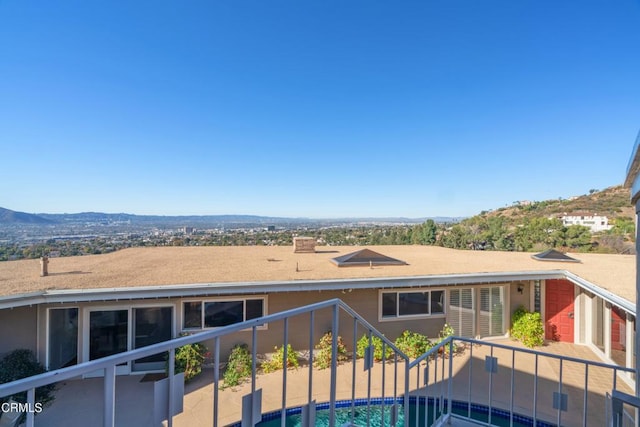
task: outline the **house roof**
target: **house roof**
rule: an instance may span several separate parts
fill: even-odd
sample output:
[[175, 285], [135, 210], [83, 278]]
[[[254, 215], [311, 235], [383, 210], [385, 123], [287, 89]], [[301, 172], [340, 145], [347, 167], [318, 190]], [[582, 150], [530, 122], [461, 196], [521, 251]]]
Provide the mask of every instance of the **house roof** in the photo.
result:
[[390, 257], [368, 249], [364, 249], [334, 258], [330, 260], [339, 267], [354, 266], [372, 266], [395, 265], [406, 265], [406, 262]]
[[580, 260], [571, 257], [561, 252], [554, 249], [550, 249], [545, 251], [531, 256], [534, 260], [535, 259], [539, 261], [564, 262], [580, 262]]
[[[331, 258], [352, 252], [355, 247], [316, 247], [316, 253], [295, 254], [290, 246], [237, 246], [233, 247], [170, 247], [130, 248], [108, 254], [53, 258], [49, 258], [49, 276], [40, 277], [40, 260], [25, 260], [0, 262], [0, 297], [11, 298], [26, 294], [103, 291], [126, 288], [139, 289], [160, 289], [181, 284], [185, 287], [234, 285], [236, 289], [247, 283], [267, 282], [274, 286], [281, 283], [299, 284], [296, 290], [313, 289], [317, 281], [377, 279], [393, 282], [393, 277], [406, 278], [419, 277], [415, 283], [426, 282], [429, 276], [437, 281], [452, 275], [451, 283], [470, 283], [474, 276], [509, 274], [506, 280], [514, 274], [558, 271], [559, 263], [542, 263], [531, 258], [530, 253], [456, 250], [431, 246], [375, 246], [371, 249], [405, 261], [408, 265], [398, 268], [394, 266], [379, 266], [361, 269], [337, 268], [329, 262]], [[564, 263], [561, 268], [627, 300], [635, 302], [635, 255], [580, 254], [581, 263]]]

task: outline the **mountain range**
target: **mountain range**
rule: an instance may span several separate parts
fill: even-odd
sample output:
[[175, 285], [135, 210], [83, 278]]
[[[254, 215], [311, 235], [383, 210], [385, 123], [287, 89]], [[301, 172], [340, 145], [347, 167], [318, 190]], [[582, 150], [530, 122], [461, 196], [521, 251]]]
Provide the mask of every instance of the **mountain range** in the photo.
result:
[[[208, 215], [172, 216], [150, 215], [139, 215], [123, 213], [110, 213], [92, 212], [55, 214], [43, 213], [33, 214], [15, 211], [0, 207], [0, 225], [18, 225], [22, 224], [39, 225], [48, 225], [99, 224], [108, 224], [127, 223], [133, 225], [148, 225], [203, 226], [258, 225], [305, 224], [313, 223], [318, 224], [352, 223], [356, 222], [371, 223], [422, 223], [428, 218], [407, 218], [397, 217], [375, 218], [371, 217], [363, 218], [343, 218], [321, 219], [261, 216], [253, 215]], [[435, 222], [457, 222], [462, 218], [448, 217], [432, 217]]]
[[[459, 222], [465, 218], [458, 217], [433, 217], [415, 218], [393, 217], [377, 218], [373, 217], [320, 219], [277, 217], [250, 215], [199, 215], [181, 216], [139, 215], [123, 213], [110, 213], [92, 212], [55, 214], [45, 213], [34, 214], [15, 211], [0, 207], [0, 227], [5, 226], [30, 225], [39, 226], [99, 224], [103, 225], [126, 224], [134, 226], [155, 226], [178, 227], [188, 226], [199, 227], [232, 227], [278, 225], [301, 225], [310, 224], [322, 226], [326, 225], [362, 223], [393, 224], [413, 224], [422, 223], [428, 219], [432, 219], [436, 222], [445, 223]], [[633, 217], [635, 212], [631, 204], [629, 190], [620, 186], [613, 186], [600, 191], [592, 190], [587, 194], [566, 199], [560, 199], [537, 202], [516, 202], [511, 206], [479, 213], [480, 216], [502, 215], [515, 223], [522, 222], [523, 218], [529, 216], [547, 217], [566, 212], [591, 212], [615, 218], [620, 216]]]

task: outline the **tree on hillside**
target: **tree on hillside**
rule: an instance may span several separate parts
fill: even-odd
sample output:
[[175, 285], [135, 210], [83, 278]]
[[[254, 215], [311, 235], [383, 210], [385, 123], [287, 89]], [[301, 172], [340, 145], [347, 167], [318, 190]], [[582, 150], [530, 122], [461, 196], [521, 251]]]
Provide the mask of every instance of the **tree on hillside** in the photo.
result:
[[559, 219], [539, 218], [533, 218], [528, 220], [517, 229], [514, 237], [516, 250], [523, 251], [531, 251], [536, 245], [540, 245], [551, 248], [561, 246], [564, 240], [564, 232], [562, 223]]
[[437, 239], [438, 227], [434, 220], [429, 219], [422, 224], [415, 225], [411, 230], [410, 237], [410, 242], [414, 244], [427, 245], [432, 245], [436, 243]]
[[572, 225], [567, 227], [564, 233], [565, 238], [564, 245], [573, 249], [589, 249], [591, 245], [592, 238], [590, 229], [588, 227], [579, 225]]
[[457, 224], [448, 229], [444, 234], [442, 238], [442, 245], [445, 247], [457, 249], [467, 249], [472, 240], [472, 237], [467, 227], [461, 224]]
[[632, 240], [635, 235], [635, 223], [633, 219], [628, 217], [620, 217], [614, 219], [613, 223], [613, 227], [609, 230], [609, 234], [629, 236]]

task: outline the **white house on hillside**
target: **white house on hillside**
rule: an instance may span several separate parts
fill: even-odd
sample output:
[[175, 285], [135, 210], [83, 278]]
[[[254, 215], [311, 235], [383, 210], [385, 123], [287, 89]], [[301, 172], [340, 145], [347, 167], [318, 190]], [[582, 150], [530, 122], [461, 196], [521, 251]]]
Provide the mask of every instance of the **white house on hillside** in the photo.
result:
[[589, 227], [592, 232], [598, 232], [610, 230], [613, 226], [608, 224], [608, 216], [598, 215], [595, 213], [591, 214], [591, 213], [576, 212], [571, 214], [563, 213], [565, 214], [559, 217], [562, 221], [564, 226], [579, 225]]

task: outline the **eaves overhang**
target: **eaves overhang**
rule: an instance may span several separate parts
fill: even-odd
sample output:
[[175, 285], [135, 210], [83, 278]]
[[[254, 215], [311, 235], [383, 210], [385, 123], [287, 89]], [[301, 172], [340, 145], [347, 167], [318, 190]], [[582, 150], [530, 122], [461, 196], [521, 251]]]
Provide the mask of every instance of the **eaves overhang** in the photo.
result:
[[630, 314], [635, 315], [635, 311], [636, 305], [625, 299], [582, 278], [566, 270], [565, 275], [566, 279], [609, 302], [621, 308]]
[[247, 282], [203, 283], [109, 288], [50, 290], [34, 293], [5, 296], [0, 298], [0, 309], [43, 304], [121, 301], [141, 299], [180, 298], [266, 293], [314, 291], [337, 291], [353, 289], [384, 289], [414, 287], [447, 286], [499, 283], [528, 280], [561, 279], [566, 278], [612, 302], [620, 300], [627, 304], [622, 307], [627, 307], [630, 303], [623, 299], [565, 270], [544, 270], [540, 271], [508, 272], [493, 272], [374, 278], [317, 280]]

